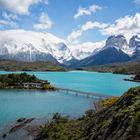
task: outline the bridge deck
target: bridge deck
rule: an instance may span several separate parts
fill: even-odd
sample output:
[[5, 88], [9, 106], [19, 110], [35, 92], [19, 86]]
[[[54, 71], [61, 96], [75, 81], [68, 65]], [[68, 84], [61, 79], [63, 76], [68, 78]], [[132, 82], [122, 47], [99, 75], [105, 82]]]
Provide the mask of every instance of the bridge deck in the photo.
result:
[[90, 92], [86, 92], [72, 89], [62, 88], [57, 89], [60, 91], [63, 91], [69, 94], [80, 95], [88, 97], [90, 97], [94, 98], [92, 97], [97, 98], [106, 98], [113, 97], [108, 95], [98, 93]]

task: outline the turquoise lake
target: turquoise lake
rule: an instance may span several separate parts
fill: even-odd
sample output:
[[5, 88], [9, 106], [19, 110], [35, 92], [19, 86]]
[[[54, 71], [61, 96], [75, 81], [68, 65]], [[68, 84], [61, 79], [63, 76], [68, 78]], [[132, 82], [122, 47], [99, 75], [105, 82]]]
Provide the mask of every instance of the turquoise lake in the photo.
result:
[[[34, 118], [48, 117], [52, 116], [53, 113], [58, 112], [64, 115], [69, 115], [72, 117], [77, 117], [84, 114], [85, 111], [91, 108], [93, 108], [93, 99], [85, 97], [80, 96], [76, 96], [63, 93], [41, 91], [37, 90], [17, 90], [13, 89], [15, 90], [0, 90], [0, 132], [5, 128], [10, 125], [16, 120], [19, 118], [24, 117], [36, 117]], [[99, 93], [117, 96], [121, 95], [131, 87], [134, 87], [140, 85], [139, 83], [126, 81], [122, 80], [125, 78], [129, 78], [130, 76], [131, 75], [126, 75], [106, 73], [89, 72], [79, 71], [74, 71], [70, 72], [27, 72], [27, 73], [36, 75], [38, 78], [50, 81], [51, 83], [52, 84], [58, 87], [66, 88], [75, 89], [82, 91], [86, 91]], [[0, 74], [4, 74], [11, 73], [11, 72], [0, 71]]]

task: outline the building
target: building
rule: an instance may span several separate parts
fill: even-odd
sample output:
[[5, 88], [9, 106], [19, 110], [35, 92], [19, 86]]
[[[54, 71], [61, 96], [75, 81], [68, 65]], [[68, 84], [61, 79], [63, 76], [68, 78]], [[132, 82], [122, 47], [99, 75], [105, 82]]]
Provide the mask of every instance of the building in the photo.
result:
[[23, 83], [23, 86], [26, 88], [32, 87], [37, 88], [41, 88], [42, 87], [42, 83], [37, 83], [29, 82], [25, 82], [27, 83]]
[[26, 88], [30, 88], [28, 87], [37, 88], [41, 88], [45, 85], [50, 85], [50, 83], [46, 80], [44, 81], [39, 82], [41, 83], [29, 82], [22, 83], [25, 89]]

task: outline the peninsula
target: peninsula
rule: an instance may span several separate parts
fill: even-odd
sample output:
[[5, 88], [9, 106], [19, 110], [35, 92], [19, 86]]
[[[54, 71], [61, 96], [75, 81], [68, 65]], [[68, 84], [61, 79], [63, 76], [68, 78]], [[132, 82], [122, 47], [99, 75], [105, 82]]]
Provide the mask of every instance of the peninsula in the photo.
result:
[[42, 80], [38, 79], [35, 75], [30, 75], [24, 72], [25, 73], [17, 74], [4, 74], [0, 75], [0, 89], [36, 89], [51, 90], [55, 90], [55, 87], [50, 84], [51, 83], [46, 80]]

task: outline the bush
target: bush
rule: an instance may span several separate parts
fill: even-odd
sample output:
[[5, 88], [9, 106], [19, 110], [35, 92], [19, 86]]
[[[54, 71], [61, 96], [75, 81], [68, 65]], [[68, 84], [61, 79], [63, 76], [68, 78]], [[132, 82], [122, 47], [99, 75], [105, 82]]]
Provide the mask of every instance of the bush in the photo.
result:
[[46, 84], [44, 85], [43, 85], [42, 89], [45, 90], [55, 90], [55, 87], [51, 85]]
[[113, 97], [111, 98], [105, 99], [101, 101], [101, 105], [104, 107], [106, 107], [110, 106], [114, 104], [118, 101], [119, 97]]

